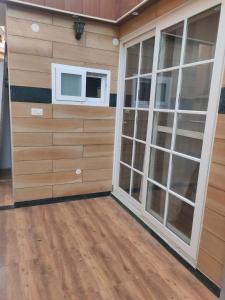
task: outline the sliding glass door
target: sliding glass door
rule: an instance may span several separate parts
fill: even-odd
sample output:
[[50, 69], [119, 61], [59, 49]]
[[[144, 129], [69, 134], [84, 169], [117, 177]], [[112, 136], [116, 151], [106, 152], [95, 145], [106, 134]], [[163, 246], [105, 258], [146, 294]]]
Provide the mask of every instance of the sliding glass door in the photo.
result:
[[122, 127], [121, 148], [120, 165], [119, 186], [130, 195], [135, 202], [142, 203], [142, 189], [144, 169], [144, 161], [146, 145], [147, 131], [150, 97], [152, 78], [152, 73], [153, 57], [155, 41], [155, 37], [151, 37], [128, 48], [127, 47], [126, 62], [126, 68], [124, 90], [124, 104], [122, 109], [123, 113]]
[[198, 203], [204, 201], [200, 187], [203, 171], [203, 151], [207, 139], [206, 125], [210, 120], [209, 101], [221, 7], [218, 5], [203, 12], [186, 17], [176, 23], [170, 21], [166, 27], [162, 21], [147, 35], [126, 44], [123, 59], [124, 72], [121, 87], [121, 108], [120, 123], [118, 127], [120, 137], [117, 147], [120, 153], [117, 162], [115, 189], [119, 198], [132, 209], [139, 211], [139, 215], [157, 230], [170, 240], [186, 253], [194, 243], [194, 225], [201, 214]]

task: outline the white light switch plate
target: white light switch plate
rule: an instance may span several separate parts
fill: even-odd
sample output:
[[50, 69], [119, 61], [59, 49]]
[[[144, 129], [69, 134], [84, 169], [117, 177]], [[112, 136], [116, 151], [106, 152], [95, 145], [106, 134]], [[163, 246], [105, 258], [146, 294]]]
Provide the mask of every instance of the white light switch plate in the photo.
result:
[[31, 111], [31, 115], [34, 116], [43, 116], [43, 109], [39, 108], [32, 108]]

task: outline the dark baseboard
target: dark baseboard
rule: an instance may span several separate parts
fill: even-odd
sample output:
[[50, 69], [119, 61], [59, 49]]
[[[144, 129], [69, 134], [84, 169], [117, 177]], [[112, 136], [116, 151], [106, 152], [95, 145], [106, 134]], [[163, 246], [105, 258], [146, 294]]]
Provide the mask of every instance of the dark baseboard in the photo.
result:
[[8, 205], [6, 206], [0, 206], [0, 211], [3, 211], [13, 209], [15, 208], [14, 205]]
[[215, 284], [199, 270], [190, 265], [186, 260], [182, 257], [172, 248], [158, 235], [151, 229], [137, 216], [128, 208], [120, 201], [113, 195], [111, 193], [112, 198], [115, 199], [118, 204], [122, 207], [133, 217], [134, 217], [137, 222], [143, 226], [145, 230], [146, 230], [162, 245], [166, 248], [168, 252], [169, 252], [187, 269], [199, 280], [215, 295], [218, 297], [220, 296], [220, 288]]
[[60, 197], [43, 199], [26, 201], [20, 202], [15, 202], [14, 207], [14, 208], [18, 208], [34, 206], [59, 203], [66, 202], [68, 202], [80, 200], [85, 200], [87, 199], [105, 197], [110, 195], [110, 194], [109, 190], [108, 192], [103, 192], [87, 194], [71, 196]]

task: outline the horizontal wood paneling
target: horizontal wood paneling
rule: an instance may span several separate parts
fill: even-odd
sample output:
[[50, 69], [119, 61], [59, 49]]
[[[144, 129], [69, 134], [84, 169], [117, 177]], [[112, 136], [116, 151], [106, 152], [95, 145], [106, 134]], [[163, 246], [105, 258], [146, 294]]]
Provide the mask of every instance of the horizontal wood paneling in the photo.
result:
[[223, 190], [225, 193], [225, 188], [224, 184], [225, 180], [225, 166], [220, 164], [212, 163], [211, 167], [210, 176], [210, 184], [218, 189]]
[[113, 145], [85, 145], [84, 148], [84, 157], [112, 157], [113, 153]]
[[81, 145], [79, 144], [88, 145], [108, 144], [112, 145], [114, 141], [114, 134], [110, 133], [54, 133], [53, 136], [53, 145]]
[[224, 231], [225, 225], [225, 220], [224, 216], [217, 214], [217, 213], [206, 208], [205, 212], [204, 227], [206, 229], [213, 234], [225, 242], [225, 229]]
[[118, 47], [113, 45], [112, 41], [112, 37], [110, 36], [88, 32], [87, 32], [85, 36], [86, 42], [86, 47], [97, 49], [107, 50], [112, 51], [119, 52], [119, 51]]
[[14, 133], [13, 136], [13, 145], [16, 147], [21, 146], [19, 147], [28, 146], [51, 146], [52, 144], [52, 134], [50, 133], [38, 133], [24, 132], [22, 133]]
[[207, 252], [215, 259], [223, 265], [223, 264], [225, 260], [225, 244], [223, 240], [222, 239], [218, 239], [214, 234], [209, 231], [205, 229], [204, 228], [202, 235], [202, 243], [201, 245], [203, 249], [207, 249]]
[[209, 186], [208, 189], [207, 199], [206, 206], [211, 210], [217, 212], [217, 213], [223, 215], [225, 218], [225, 209], [224, 200], [225, 198], [224, 191], [211, 186]]
[[[112, 72], [111, 81], [111, 93], [115, 93], [117, 89], [117, 80], [118, 58], [119, 47], [112, 46], [112, 38], [118, 36], [118, 27], [114, 25], [106, 24], [91, 20], [86, 20], [85, 31], [80, 41], [75, 40], [74, 27], [74, 18], [56, 13], [48, 13], [35, 8], [31, 9], [24, 7], [15, 7], [11, 6], [8, 11], [8, 39], [10, 84], [18, 86], [45, 88], [51, 88], [51, 64], [54, 63], [77, 66], [85, 66], [109, 70]], [[39, 24], [39, 32], [34, 32], [30, 29], [33, 22]]]
[[205, 251], [202, 249], [201, 248], [199, 252], [198, 263], [198, 268], [208, 277], [216, 284], [219, 286], [221, 286], [222, 276], [224, 268], [224, 265], [220, 263]]
[[53, 171], [53, 165], [52, 160], [42, 160], [38, 161], [23, 161], [15, 162], [14, 165], [14, 174], [17, 175], [33, 174], [38, 173], [49, 173]]
[[38, 23], [39, 27], [39, 31], [34, 33], [31, 29], [32, 23], [32, 21], [8, 17], [8, 34], [10, 35], [26, 37], [41, 40], [59, 42], [76, 45], [83, 46], [84, 44], [84, 39], [83, 39], [79, 42], [75, 39], [74, 34], [74, 30], [69, 28], [62, 28], [58, 26], [55, 26], [51, 24]]
[[46, 73], [51, 73], [51, 64], [54, 63], [64, 64], [74, 66], [84, 66], [93, 68], [104, 69], [109, 69], [111, 72], [111, 76], [112, 82], [116, 82], [117, 78], [117, 67], [110, 66], [110, 67], [103, 64], [86, 63], [84, 62], [65, 59], [56, 59], [51, 57], [47, 57], [34, 55], [21, 54], [15, 53], [11, 53], [10, 56], [10, 63], [11, 69], [27, 71], [39, 72]]
[[13, 121], [13, 132], [45, 132], [43, 133], [50, 132], [82, 132], [83, 130], [83, 120], [78, 120], [70, 119], [72, 120], [64, 119], [51, 119], [31, 118], [14, 118]]
[[85, 120], [84, 123], [84, 132], [114, 132], [115, 130], [115, 121], [113, 120]]
[[107, 191], [111, 191], [112, 187], [112, 180], [110, 180], [106, 181], [91, 182], [83, 183], [69, 184], [59, 185], [53, 186], [53, 197], [60, 197], [72, 195], [77, 194], [82, 194], [97, 193]]
[[37, 72], [35, 72], [20, 70], [11, 69], [10, 72], [10, 84], [12, 85], [29, 87], [46, 88], [51, 88], [51, 74], [47, 73]]
[[[14, 102], [12, 106], [11, 105], [11, 109], [12, 107], [11, 114], [14, 121], [14, 117], [18, 117], [27, 118], [25, 117], [39, 118], [43, 119], [44, 118], [52, 118], [52, 106], [47, 104], [35, 103], [24, 103]], [[36, 116], [36, 117], [31, 115], [31, 109], [34, 108], [42, 109], [44, 114], [40, 117], [41, 116]]]
[[[217, 121], [216, 137], [218, 139], [225, 140], [225, 129], [224, 131], [225, 125], [225, 114], [220, 114]], [[225, 83], [224, 84], [225, 86]]]
[[52, 24], [52, 14], [46, 11], [31, 8], [27, 7], [23, 7], [23, 9], [17, 9], [17, 7], [11, 6], [13, 7], [8, 6], [7, 12], [8, 16], [15, 18], [23, 19], [26, 20], [30, 20], [34, 21], [48, 24]]
[[174, 9], [178, 7], [186, 2], [186, 0], [169, 0], [171, 1], [165, 0], [160, 0], [156, 1], [152, 1], [152, 4], [143, 10], [142, 11], [139, 15], [134, 18], [133, 18], [122, 23], [120, 27], [120, 36], [123, 36], [132, 32], [145, 25], [153, 20]]
[[209, 181], [205, 212], [204, 216], [203, 231], [200, 243], [200, 250], [198, 260], [198, 267], [203, 273], [220, 286], [222, 278], [225, 261], [225, 184], [224, 186], [225, 180], [225, 120], [224, 115], [219, 114], [218, 116], [216, 134], [214, 143], [214, 147], [211, 167]]
[[225, 165], [225, 154], [224, 156], [225, 150], [225, 138], [224, 140], [220, 139], [216, 139], [214, 143], [214, 147], [213, 160], [212, 158], [213, 163], [216, 163]]
[[85, 56], [85, 62], [87, 63], [91, 62], [90, 63], [94, 62], [98, 64], [102, 64], [103, 61], [105, 65], [110, 66], [114, 66], [118, 64], [118, 53], [112, 51], [106, 50], [104, 50], [104, 51], [100, 49], [79, 47], [73, 45], [57, 42], [53, 42], [53, 58], [57, 58], [74, 60], [83, 61]]
[[[112, 182], [112, 169], [114, 136], [115, 108], [68, 106], [70, 105], [35, 105], [36, 108], [43, 108], [44, 112], [43, 116], [35, 117], [31, 116], [30, 112], [33, 107], [33, 103], [20, 103], [12, 102], [12, 109], [13, 113], [12, 122], [13, 139], [14, 185], [15, 201], [24, 201], [45, 198], [51, 194], [54, 196], [73, 195], [95, 192], [107, 191], [111, 190]], [[30, 188], [36, 188], [34, 194], [29, 200]], [[81, 169], [81, 175], [76, 175], [76, 169]], [[43, 194], [39, 189], [44, 186]], [[54, 189], [54, 195], [51, 193]], [[95, 181], [95, 185], [91, 184]]]
[[[52, 42], [38, 39], [26, 38], [21, 36], [17, 36], [9, 35], [8, 39], [8, 43], [9, 47], [11, 53], [23, 54], [29, 59], [29, 56], [26, 55], [30, 55], [35, 55], [43, 57], [52, 57], [52, 50], [53, 52], [52, 46]], [[12, 55], [10, 55], [10, 56], [12, 60]]]
[[15, 189], [14, 194], [14, 200], [15, 202], [28, 201], [39, 199], [43, 199], [52, 198], [53, 194], [52, 190], [52, 186], [41, 186], [41, 187], [23, 188], [21, 188]]
[[56, 118], [67, 118], [86, 119], [84, 120], [91, 119], [99, 119], [103, 120], [108, 119], [114, 120], [115, 116], [115, 108], [96, 107], [75, 106], [63, 105], [53, 105], [53, 117]]
[[55, 172], [62, 171], [66, 171], [78, 169], [87, 170], [92, 170], [92, 169], [96, 170], [104, 168], [111, 169], [112, 171], [113, 163], [113, 159], [108, 157], [89, 157], [91, 158], [71, 159], [53, 160], [53, 171]]
[[[85, 170], [83, 174], [83, 180], [84, 182], [99, 181], [110, 180], [112, 177], [112, 169], [96, 169], [98, 170]], [[103, 167], [105, 168], [105, 166], [101, 166]]]
[[77, 173], [69, 171], [71, 172], [54, 172], [42, 174], [38, 174], [20, 175], [16, 175], [14, 179], [14, 184], [15, 188], [23, 188], [40, 186], [61, 184], [70, 183], [82, 182], [82, 178], [81, 175], [77, 175], [75, 174]]
[[13, 151], [14, 159], [14, 161], [38, 160], [43, 160], [66, 159], [64, 158], [69, 159], [78, 158], [82, 157], [83, 150], [83, 146], [50, 146], [48, 147], [15, 147]]

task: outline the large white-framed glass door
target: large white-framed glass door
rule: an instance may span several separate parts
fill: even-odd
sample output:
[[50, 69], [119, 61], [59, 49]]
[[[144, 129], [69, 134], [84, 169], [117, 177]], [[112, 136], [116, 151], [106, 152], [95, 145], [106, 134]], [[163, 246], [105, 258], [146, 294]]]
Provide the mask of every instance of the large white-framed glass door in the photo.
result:
[[178, 15], [172, 15], [153, 23], [151, 32], [125, 43], [121, 55], [120, 94], [121, 100], [117, 118], [117, 138], [116, 152], [121, 154], [116, 156], [114, 175], [114, 194], [126, 205], [163, 237], [173, 247], [194, 264], [197, 255], [198, 243], [196, 239], [200, 235], [202, 213], [204, 205], [204, 184], [207, 180], [207, 173], [206, 151], [210, 131], [212, 136], [215, 116], [217, 103], [212, 111], [212, 89], [215, 89], [215, 63], [219, 61], [215, 56], [218, 51], [218, 32], [221, 8], [220, 1], [196, 1], [198, 2], [180, 10]]

